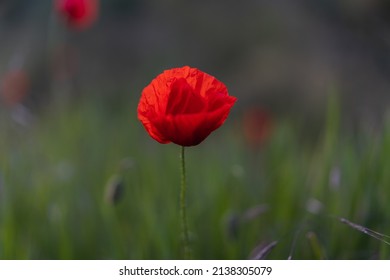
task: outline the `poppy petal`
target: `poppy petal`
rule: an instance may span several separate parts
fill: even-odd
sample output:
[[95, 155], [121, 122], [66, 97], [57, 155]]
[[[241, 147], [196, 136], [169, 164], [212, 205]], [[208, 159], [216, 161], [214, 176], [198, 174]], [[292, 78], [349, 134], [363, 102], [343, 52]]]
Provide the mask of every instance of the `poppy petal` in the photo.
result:
[[224, 122], [237, 99], [233, 96], [229, 96], [225, 85], [212, 76], [197, 69], [186, 66], [185, 67], [166, 70], [155, 78], [143, 91], [141, 97], [138, 107], [138, 117], [151, 137], [161, 143], [167, 143], [172, 142], [179, 145], [186, 146], [192, 146], [197, 145], [209, 136], [209, 134], [221, 126]]

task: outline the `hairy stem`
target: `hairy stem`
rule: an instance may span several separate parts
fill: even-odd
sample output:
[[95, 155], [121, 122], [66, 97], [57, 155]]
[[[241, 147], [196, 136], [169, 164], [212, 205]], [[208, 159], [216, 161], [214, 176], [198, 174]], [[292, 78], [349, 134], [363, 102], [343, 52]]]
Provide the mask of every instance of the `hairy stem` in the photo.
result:
[[181, 182], [180, 203], [180, 212], [182, 227], [183, 236], [184, 256], [185, 259], [191, 259], [191, 253], [189, 241], [188, 226], [187, 222], [186, 209], [186, 179], [185, 158], [185, 149], [183, 145], [181, 148], [180, 160], [181, 158]]

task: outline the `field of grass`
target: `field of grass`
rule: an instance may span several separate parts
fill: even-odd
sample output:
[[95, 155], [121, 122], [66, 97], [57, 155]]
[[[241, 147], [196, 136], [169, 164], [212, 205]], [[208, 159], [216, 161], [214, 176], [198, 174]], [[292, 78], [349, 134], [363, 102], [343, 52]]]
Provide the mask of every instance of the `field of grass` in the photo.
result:
[[[290, 120], [278, 120], [267, 142], [258, 149], [250, 149], [243, 138], [238, 111], [234, 111], [223, 126], [197, 147], [186, 148], [187, 180], [187, 210], [192, 251], [194, 259], [249, 259], [253, 254], [271, 259], [388, 259], [390, 255], [389, 239], [385, 235], [390, 235], [390, 122], [382, 130], [374, 132], [366, 130], [352, 133], [340, 125], [340, 109], [334, 104], [329, 106], [326, 124], [317, 137], [305, 140], [303, 127]], [[136, 102], [126, 101], [115, 103], [88, 100], [60, 108], [52, 107], [36, 114], [29, 125], [23, 126], [12, 120], [9, 111], [1, 109], [0, 116], [0, 259], [182, 259], [179, 207], [180, 166], [179, 159], [180, 147], [172, 144], [161, 145], [150, 138], [136, 118]], [[107, 192], [121, 185], [115, 197], [107, 197]]]

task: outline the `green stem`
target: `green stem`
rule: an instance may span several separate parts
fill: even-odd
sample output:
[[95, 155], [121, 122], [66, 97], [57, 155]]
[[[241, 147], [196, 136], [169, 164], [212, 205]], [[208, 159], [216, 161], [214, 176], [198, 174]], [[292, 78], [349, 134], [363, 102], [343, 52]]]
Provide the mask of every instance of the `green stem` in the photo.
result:
[[183, 145], [181, 148], [181, 153], [180, 157], [181, 161], [181, 182], [180, 203], [180, 211], [182, 226], [183, 235], [184, 241], [183, 239], [184, 251], [184, 258], [187, 259], [191, 259], [191, 252], [189, 242], [188, 226], [187, 222], [186, 209], [186, 179], [185, 158], [185, 149]]

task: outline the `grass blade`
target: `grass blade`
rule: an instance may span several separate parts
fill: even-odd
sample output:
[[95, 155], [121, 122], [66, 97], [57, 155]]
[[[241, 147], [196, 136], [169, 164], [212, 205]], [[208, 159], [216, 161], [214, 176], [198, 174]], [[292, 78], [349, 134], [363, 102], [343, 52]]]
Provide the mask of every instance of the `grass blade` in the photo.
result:
[[346, 219], [341, 217], [340, 219], [339, 217], [339, 221], [355, 229], [380, 241], [388, 245], [390, 245], [390, 236], [377, 232], [358, 224], [352, 222]]
[[262, 260], [266, 258], [268, 254], [272, 251], [273, 248], [277, 245], [278, 241], [274, 241], [265, 245], [261, 244], [255, 248], [254, 249], [251, 254], [250, 259], [255, 260]]

